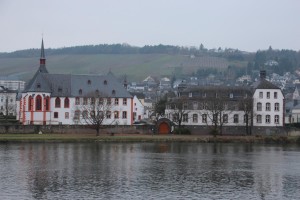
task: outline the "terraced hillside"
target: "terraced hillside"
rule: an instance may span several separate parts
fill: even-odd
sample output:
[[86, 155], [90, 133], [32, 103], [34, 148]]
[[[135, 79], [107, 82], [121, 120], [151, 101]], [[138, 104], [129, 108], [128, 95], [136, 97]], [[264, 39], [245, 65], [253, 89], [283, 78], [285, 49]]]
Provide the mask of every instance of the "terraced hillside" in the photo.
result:
[[[220, 70], [224, 70], [227, 69], [228, 65], [234, 64], [235, 66], [246, 67], [246, 62], [235, 61], [235, 63], [228, 61], [224, 58], [205, 56], [192, 58], [188, 56], [180, 55], [156, 54], [92, 54], [90, 55], [57, 55], [47, 56], [47, 61], [46, 61], [48, 70], [52, 73], [91, 74], [105, 74], [110, 70], [117, 76], [127, 75], [129, 81], [139, 81], [150, 75], [157, 77], [164, 75], [171, 75], [174, 73], [190, 74], [202, 68], [216, 68]], [[32, 57], [28, 58], [0, 58], [0, 76], [13, 75], [18, 75], [20, 79], [27, 81], [35, 73], [39, 65], [39, 57]]]

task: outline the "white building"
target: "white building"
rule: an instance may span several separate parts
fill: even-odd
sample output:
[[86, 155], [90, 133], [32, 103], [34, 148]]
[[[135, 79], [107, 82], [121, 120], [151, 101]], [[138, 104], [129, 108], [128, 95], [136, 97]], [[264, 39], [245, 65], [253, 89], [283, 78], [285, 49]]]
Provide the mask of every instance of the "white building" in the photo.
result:
[[40, 64], [39, 68], [22, 93], [17, 105], [18, 114], [17, 118], [23, 125], [32, 124], [64, 124], [68, 125], [77, 124], [87, 124], [85, 120], [85, 116], [95, 114], [95, 110], [90, 111], [87, 109], [98, 105], [102, 105], [106, 107], [106, 110], [98, 111], [105, 115], [102, 125], [111, 125], [115, 124], [122, 125], [133, 125], [134, 101], [132, 95], [130, 95], [122, 84], [118, 82], [116, 78], [110, 73], [107, 75], [78, 75], [56, 74], [48, 73], [44, 51], [44, 46], [42, 41]]
[[17, 91], [6, 88], [2, 86], [0, 86], [0, 115], [5, 115], [16, 116], [16, 99]]
[[280, 127], [284, 126], [284, 96], [280, 88], [265, 80], [265, 72], [261, 71], [261, 78], [251, 87], [202, 86], [196, 87], [187, 87], [178, 92], [178, 96], [169, 103], [166, 110], [166, 117], [172, 121], [179, 121], [173, 117], [179, 117], [176, 113], [180, 112], [183, 125], [204, 126], [213, 125], [216, 120], [218, 125], [222, 124], [222, 126], [244, 126], [265, 127]]

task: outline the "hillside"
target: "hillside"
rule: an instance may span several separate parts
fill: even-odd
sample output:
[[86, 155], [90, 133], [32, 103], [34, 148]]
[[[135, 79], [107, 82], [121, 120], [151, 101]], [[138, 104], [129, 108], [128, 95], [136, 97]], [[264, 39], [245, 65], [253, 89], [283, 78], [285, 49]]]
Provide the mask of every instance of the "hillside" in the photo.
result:
[[[246, 61], [229, 61], [225, 58], [217, 57], [208, 55], [193, 57], [177, 54], [176, 55], [170, 54], [74, 54], [67, 54], [63, 55], [46, 55], [47, 70], [52, 73], [91, 74], [105, 74], [110, 70], [117, 76], [121, 76], [126, 75], [129, 81], [140, 81], [150, 74], [155, 77], [159, 77], [165, 75], [170, 76], [174, 74], [178, 76], [182, 74], [190, 74], [195, 73], [198, 69], [209, 68], [215, 68], [221, 71], [227, 69], [228, 65], [233, 65], [241, 67], [246, 67], [247, 63]], [[36, 54], [35, 56], [28, 56], [24, 57], [20, 56], [12, 56], [14, 57], [4, 56], [0, 57], [0, 68], [1, 72], [0, 76], [17, 75], [22, 80], [26, 81], [31, 78], [38, 68], [39, 64], [39, 58]]]

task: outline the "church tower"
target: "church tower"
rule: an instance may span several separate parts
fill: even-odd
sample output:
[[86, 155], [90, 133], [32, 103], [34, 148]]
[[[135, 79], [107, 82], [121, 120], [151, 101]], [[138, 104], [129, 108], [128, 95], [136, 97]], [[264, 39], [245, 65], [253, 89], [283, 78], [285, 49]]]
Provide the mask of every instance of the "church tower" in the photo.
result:
[[40, 63], [39, 72], [44, 73], [48, 73], [48, 70], [46, 68], [46, 61], [44, 47], [43, 37], [42, 39], [41, 50], [40, 59]]

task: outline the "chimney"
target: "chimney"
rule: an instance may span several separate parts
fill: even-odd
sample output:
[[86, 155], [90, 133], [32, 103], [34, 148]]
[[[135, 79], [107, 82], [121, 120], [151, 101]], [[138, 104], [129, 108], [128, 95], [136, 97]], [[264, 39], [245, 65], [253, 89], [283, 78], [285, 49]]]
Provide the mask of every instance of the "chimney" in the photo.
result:
[[261, 79], [265, 79], [266, 77], [266, 70], [261, 70], [260, 73], [260, 77]]

